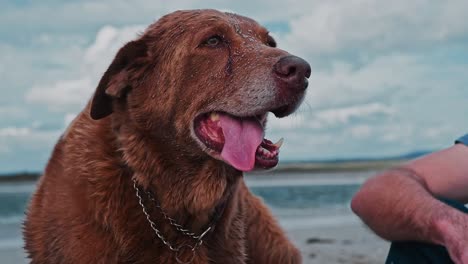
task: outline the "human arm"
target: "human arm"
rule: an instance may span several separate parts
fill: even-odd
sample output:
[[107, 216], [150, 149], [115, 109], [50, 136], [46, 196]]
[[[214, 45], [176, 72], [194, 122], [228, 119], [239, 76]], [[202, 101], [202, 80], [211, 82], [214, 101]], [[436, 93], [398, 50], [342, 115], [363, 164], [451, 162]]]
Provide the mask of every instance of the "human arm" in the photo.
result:
[[446, 246], [453, 260], [457, 263], [468, 263], [468, 249], [465, 249], [468, 244], [468, 216], [461, 212], [439, 201], [434, 197], [442, 197], [455, 200], [464, 203], [468, 202], [468, 147], [462, 144], [458, 144], [447, 149], [437, 152], [384, 172], [370, 179], [365, 183], [354, 197], [351, 204], [353, 211], [373, 230], [383, 238], [394, 241], [408, 240], [429, 242]]

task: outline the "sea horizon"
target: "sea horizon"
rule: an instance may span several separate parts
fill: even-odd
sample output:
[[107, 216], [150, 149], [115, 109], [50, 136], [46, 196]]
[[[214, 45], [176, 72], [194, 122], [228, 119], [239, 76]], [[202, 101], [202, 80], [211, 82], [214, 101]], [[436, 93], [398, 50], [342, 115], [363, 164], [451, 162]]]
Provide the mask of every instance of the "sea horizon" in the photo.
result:
[[[413, 159], [429, 154], [434, 151], [424, 150], [418, 150], [392, 156], [380, 156], [370, 157], [364, 156], [348, 157], [328, 159], [311, 159], [281, 160], [277, 167], [273, 169], [273, 171], [286, 172], [308, 172], [312, 173], [317, 172], [350, 171], [354, 171], [385, 168], [408, 160]], [[10, 171], [0, 171], [0, 182], [7, 178], [18, 179], [23, 178], [23, 180], [33, 180], [41, 175], [42, 171], [23, 169], [25, 170]]]

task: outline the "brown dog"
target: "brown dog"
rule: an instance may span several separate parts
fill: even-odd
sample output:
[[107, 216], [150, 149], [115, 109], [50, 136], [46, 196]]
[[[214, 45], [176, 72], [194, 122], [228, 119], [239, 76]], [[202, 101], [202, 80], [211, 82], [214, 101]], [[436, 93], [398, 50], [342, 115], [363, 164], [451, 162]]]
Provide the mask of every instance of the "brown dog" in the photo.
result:
[[249, 18], [213, 10], [179, 11], [165, 16], [147, 29], [137, 40], [129, 42], [118, 53], [101, 80], [91, 102], [73, 122], [57, 144], [30, 204], [24, 229], [25, 247], [33, 263], [237, 263], [301, 263], [300, 253], [288, 240], [264, 204], [247, 189], [241, 172], [256, 168], [271, 168], [277, 164], [279, 144], [274, 144], [263, 138], [267, 112], [272, 112], [278, 117], [286, 116], [296, 109], [304, 96], [311, 67], [303, 60], [275, 47], [275, 42], [265, 29]]

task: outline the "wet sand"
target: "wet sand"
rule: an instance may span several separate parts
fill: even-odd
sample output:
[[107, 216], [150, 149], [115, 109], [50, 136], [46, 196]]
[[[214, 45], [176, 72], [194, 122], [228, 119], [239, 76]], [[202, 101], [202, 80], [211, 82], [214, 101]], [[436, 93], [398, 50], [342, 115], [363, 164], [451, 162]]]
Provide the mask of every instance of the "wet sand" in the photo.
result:
[[[343, 263], [358, 264], [384, 263], [389, 244], [374, 235], [351, 215], [342, 220], [336, 221], [329, 218], [319, 219], [310, 219], [310, 224], [304, 219], [295, 221], [292, 224], [289, 220], [284, 223], [288, 235], [301, 250], [304, 264], [339, 264]], [[28, 263], [22, 248], [20, 237], [9, 242], [9, 245], [6, 241], [1, 249], [0, 247], [0, 263], [10, 264], [17, 264]], [[17, 227], [19, 233], [19, 224]]]

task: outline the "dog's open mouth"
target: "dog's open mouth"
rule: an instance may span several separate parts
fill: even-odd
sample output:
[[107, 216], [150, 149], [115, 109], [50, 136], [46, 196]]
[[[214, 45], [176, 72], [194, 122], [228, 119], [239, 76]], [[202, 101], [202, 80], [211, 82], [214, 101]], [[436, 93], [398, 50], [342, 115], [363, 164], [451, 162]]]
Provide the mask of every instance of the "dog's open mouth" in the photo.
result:
[[264, 138], [264, 129], [263, 125], [266, 118], [266, 114], [252, 117], [236, 117], [227, 113], [217, 112], [210, 112], [212, 113], [202, 114], [195, 119], [194, 127], [195, 133], [198, 138], [207, 148], [221, 157], [226, 162], [235, 168], [242, 171], [250, 171], [257, 167], [258, 168], [268, 169], [277, 165], [279, 152], [282, 142], [281, 140], [274, 144], [269, 140]]

